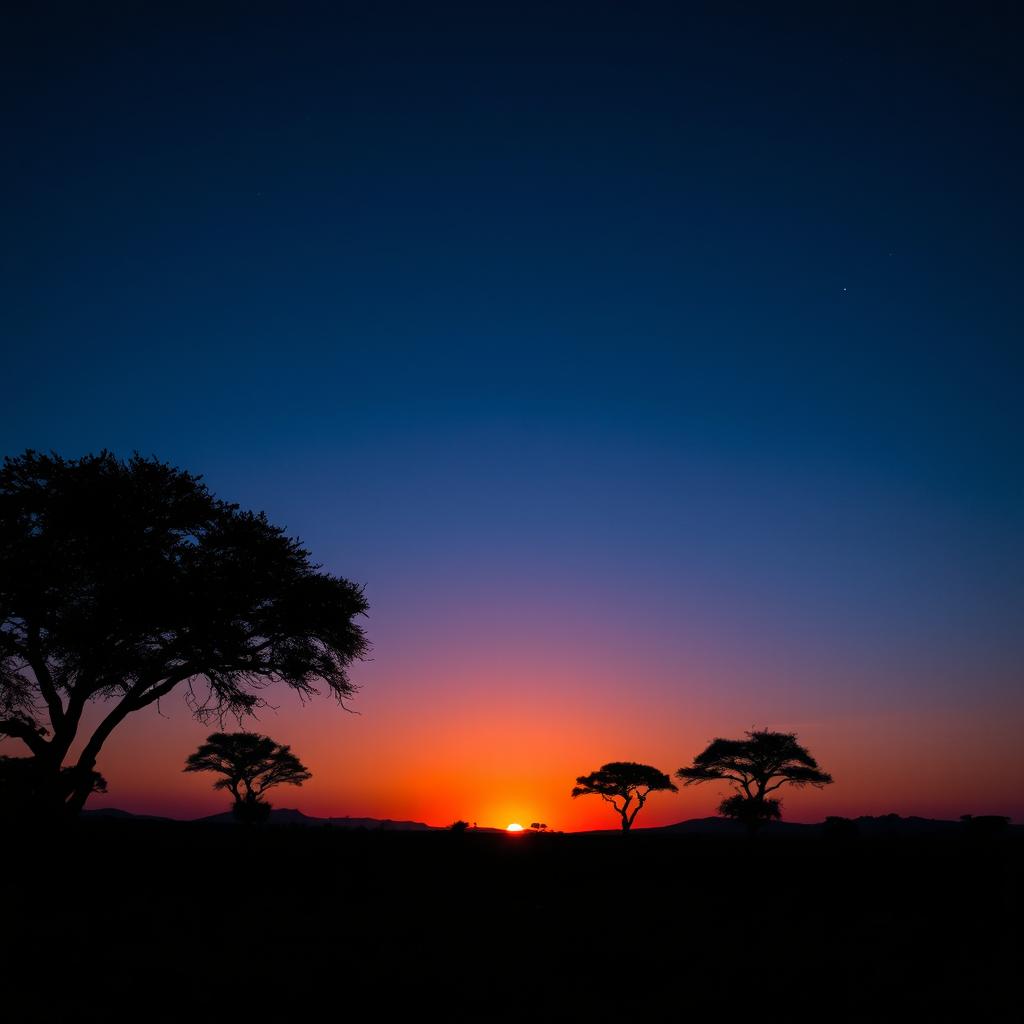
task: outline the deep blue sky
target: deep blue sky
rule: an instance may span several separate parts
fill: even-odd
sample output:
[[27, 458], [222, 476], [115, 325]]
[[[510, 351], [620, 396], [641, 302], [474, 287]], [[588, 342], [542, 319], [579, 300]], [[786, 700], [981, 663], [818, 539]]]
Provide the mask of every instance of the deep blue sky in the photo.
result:
[[[328, 568], [366, 582], [379, 658], [400, 647], [415, 662], [417, 635], [459, 638], [461, 617], [492, 600], [495, 656], [529, 643], [561, 617], [622, 625], [622, 645], [675, 656], [683, 620], [726, 662], [714, 685], [751, 693], [759, 665], [800, 680], [794, 701], [874, 693], [873, 714], [893, 707], [1018, 708], [1024, 613], [1024, 429], [1021, 291], [1023, 211], [1021, 20], [1005, 5], [810, 6], [593, 4], [309, 4], [164, 6], [32, 5], [5, 25], [2, 286], [4, 387], [0, 451], [138, 449], [204, 474], [218, 495], [260, 508], [304, 538]], [[635, 685], [656, 696], [674, 684], [640, 674]]]

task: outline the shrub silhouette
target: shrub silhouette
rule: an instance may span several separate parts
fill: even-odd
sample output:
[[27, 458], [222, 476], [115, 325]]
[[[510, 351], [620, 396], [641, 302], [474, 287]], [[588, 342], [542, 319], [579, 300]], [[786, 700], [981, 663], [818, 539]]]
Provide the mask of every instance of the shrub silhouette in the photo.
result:
[[847, 841], [857, 839], [860, 829], [858, 822], [852, 819], [840, 816], [827, 816], [823, 822], [822, 833], [826, 839], [838, 841]]
[[768, 821], [781, 819], [781, 804], [777, 799], [767, 799], [757, 800], [742, 794], [736, 794], [721, 801], [718, 809], [722, 816], [732, 818], [744, 824], [749, 830], [753, 831]]
[[992, 838], [1001, 836], [1009, 833], [1010, 818], [1006, 816], [992, 815], [986, 815], [976, 816], [968, 814], [960, 816], [965, 834], [972, 838]]
[[[17, 818], [26, 818], [34, 816], [51, 781], [47, 773], [41, 772], [37, 759], [28, 757], [13, 757], [0, 755], [0, 813]], [[81, 785], [87, 785], [90, 793], [107, 793], [107, 782], [100, 773], [91, 770], [85, 779], [79, 778], [77, 766], [69, 766], [61, 769], [61, 784], [69, 790]]]

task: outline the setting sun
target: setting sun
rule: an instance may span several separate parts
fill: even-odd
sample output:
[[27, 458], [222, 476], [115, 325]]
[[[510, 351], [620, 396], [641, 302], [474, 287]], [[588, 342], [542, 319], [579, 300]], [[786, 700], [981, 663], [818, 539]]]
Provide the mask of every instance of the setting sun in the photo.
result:
[[523, 831], [523, 826], [517, 823], [512, 823], [507, 826], [506, 831], [512, 833], [518, 833]]

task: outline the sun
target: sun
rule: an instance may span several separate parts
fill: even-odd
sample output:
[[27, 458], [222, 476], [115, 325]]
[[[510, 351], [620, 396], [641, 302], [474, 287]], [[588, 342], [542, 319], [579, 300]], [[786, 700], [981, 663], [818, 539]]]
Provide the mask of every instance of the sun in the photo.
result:
[[507, 826], [506, 831], [512, 833], [518, 833], [523, 831], [523, 826], [517, 823], [512, 823]]

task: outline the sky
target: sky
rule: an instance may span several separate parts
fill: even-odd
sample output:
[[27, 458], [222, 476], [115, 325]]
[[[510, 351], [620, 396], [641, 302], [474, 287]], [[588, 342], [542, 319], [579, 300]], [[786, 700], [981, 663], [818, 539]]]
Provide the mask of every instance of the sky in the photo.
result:
[[[616, 825], [598, 798], [570, 799], [574, 778], [613, 760], [637, 760], [673, 773], [713, 739], [763, 727], [795, 733], [836, 781], [826, 789], [782, 792], [787, 819], [812, 822], [830, 814], [1024, 814], [1024, 428], [1020, 237], [1024, 237], [1021, 18], [1006, 5], [586, 4], [308, 3], [191, 5], [33, 4], [5, 14], [0, 335], [5, 381], [0, 452], [143, 452], [202, 475], [217, 496], [260, 511], [303, 541], [324, 569], [365, 585], [372, 659], [354, 666], [352, 715], [324, 699], [303, 705], [285, 689], [251, 727], [293, 747], [315, 777], [272, 798], [310, 814], [503, 824], [538, 820], [565, 831]], [[208, 778], [180, 769], [209, 731], [173, 699], [124, 722], [100, 755], [110, 792], [91, 804], [188, 818], [224, 809]], [[713, 813], [725, 790], [709, 785], [653, 796], [636, 824], [658, 825]]]

